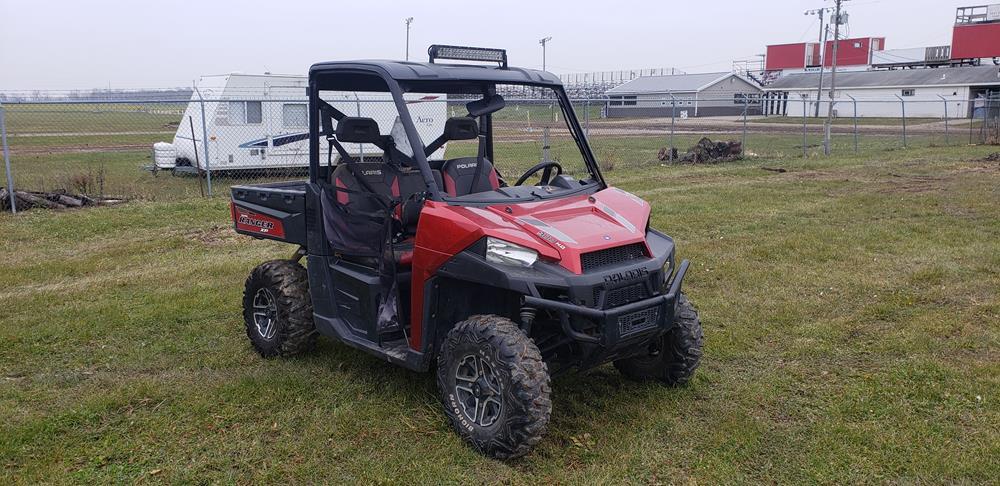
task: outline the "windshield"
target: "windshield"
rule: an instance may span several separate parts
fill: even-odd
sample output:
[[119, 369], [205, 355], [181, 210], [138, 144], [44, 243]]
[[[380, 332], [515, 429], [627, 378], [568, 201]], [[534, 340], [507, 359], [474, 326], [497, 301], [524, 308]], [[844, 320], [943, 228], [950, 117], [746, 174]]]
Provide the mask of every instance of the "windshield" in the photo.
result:
[[[529, 169], [543, 162], [554, 162], [561, 168], [563, 174], [577, 180], [590, 180], [590, 172], [570, 128], [559, 101], [552, 89], [505, 85], [497, 87], [497, 91], [504, 99], [504, 107], [492, 114], [492, 164], [506, 184], [513, 185]], [[479, 143], [477, 139], [448, 142], [445, 159], [476, 156]], [[482, 98], [482, 96], [449, 96], [448, 117], [465, 116], [467, 112], [466, 103]], [[542, 173], [541, 171], [524, 182], [530, 184], [541, 182]]]
[[[496, 85], [494, 95], [490, 86], [460, 86], [461, 92], [447, 92], [438, 85], [434, 91], [416, 89], [412, 85], [402, 98], [408, 113], [403, 113], [388, 94], [323, 92], [321, 98], [347, 116], [371, 118], [377, 123], [380, 134], [391, 140], [391, 146], [377, 143], [342, 143], [345, 152], [355, 160], [394, 164], [403, 168], [419, 169], [423, 157], [443, 199], [459, 203], [494, 203], [562, 197], [594, 190], [599, 186], [597, 173], [587, 162], [584, 137], [576, 132], [562, 105], [563, 96], [551, 88], [519, 85]], [[404, 121], [407, 114], [415, 127], [418, 140], [409, 140]], [[335, 152], [331, 156], [339, 165], [341, 156]]]

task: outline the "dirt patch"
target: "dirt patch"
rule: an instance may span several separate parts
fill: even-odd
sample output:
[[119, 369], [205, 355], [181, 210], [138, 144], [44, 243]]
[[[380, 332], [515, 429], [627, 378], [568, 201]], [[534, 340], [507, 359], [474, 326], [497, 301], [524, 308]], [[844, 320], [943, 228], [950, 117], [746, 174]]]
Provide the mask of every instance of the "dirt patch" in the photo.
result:
[[185, 238], [199, 242], [206, 246], [217, 247], [234, 245], [243, 242], [247, 242], [249, 238], [241, 238], [233, 229], [231, 225], [227, 224], [218, 224], [205, 229], [189, 230], [184, 233]]
[[12, 146], [10, 149], [11, 154], [18, 155], [42, 155], [72, 153], [93, 153], [116, 152], [126, 152], [149, 148], [149, 144], [122, 144], [120, 145], [113, 145], [97, 146], [93, 145], [81, 146], [48, 146], [24, 148], [20, 148]]
[[818, 171], [814, 170], [790, 171], [780, 176], [804, 182], [842, 183], [847, 185], [833, 186], [824, 190], [828, 196], [835, 197], [860, 192], [874, 191], [881, 194], [918, 194], [948, 191], [952, 181], [962, 173], [971, 170], [985, 171], [992, 170], [981, 167], [945, 170], [932, 175], [918, 174], [903, 174], [891, 172], [874, 173], [869, 175], [845, 174], [839, 171]]
[[841, 182], [869, 182], [869, 181], [858, 178], [846, 177], [843, 172], [835, 171], [828, 172], [811, 170], [805, 170], [801, 171], [789, 171], [786, 176], [803, 181]]
[[1000, 152], [994, 152], [978, 160], [980, 162], [1000, 162]]
[[943, 177], [922, 175], [903, 175], [891, 173], [886, 181], [888, 187], [878, 191], [882, 193], [919, 193], [934, 192], [943, 190], [947, 178]]

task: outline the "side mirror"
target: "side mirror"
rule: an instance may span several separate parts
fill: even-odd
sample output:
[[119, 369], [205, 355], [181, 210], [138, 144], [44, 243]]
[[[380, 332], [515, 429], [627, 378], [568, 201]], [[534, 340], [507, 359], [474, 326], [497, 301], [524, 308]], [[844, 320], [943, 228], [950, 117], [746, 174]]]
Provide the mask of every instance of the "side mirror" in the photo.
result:
[[360, 143], [377, 143], [381, 141], [381, 136], [377, 122], [371, 118], [357, 117], [346, 117], [338, 121], [336, 129], [336, 139], [341, 142]]
[[470, 116], [477, 117], [499, 111], [505, 107], [505, 103], [504, 98], [500, 95], [495, 94], [489, 97], [467, 103], [466, 106]]

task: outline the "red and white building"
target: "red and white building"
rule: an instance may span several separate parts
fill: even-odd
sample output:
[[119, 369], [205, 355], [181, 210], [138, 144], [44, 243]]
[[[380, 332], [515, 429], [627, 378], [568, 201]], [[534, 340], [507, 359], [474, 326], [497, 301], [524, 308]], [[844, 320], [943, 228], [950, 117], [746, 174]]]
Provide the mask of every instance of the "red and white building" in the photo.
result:
[[955, 25], [953, 31], [951, 55], [952, 59], [967, 59], [1000, 58], [1000, 4], [994, 4], [985, 6], [965, 7], [957, 9]]
[[871, 64], [873, 52], [880, 51], [885, 48], [885, 37], [866, 37], [860, 38], [843, 39], [839, 41], [827, 41], [821, 55], [821, 44], [813, 42], [773, 45], [767, 46], [765, 69], [769, 71], [796, 72], [808, 72], [819, 69], [821, 64], [827, 68], [832, 66], [834, 42], [838, 43], [838, 69], [849, 70], [860, 70], [867, 69]]
[[861, 37], [826, 42], [822, 45], [816, 42], [769, 45], [766, 52], [764, 79], [773, 80], [782, 75], [820, 71], [821, 66], [831, 68], [833, 60], [833, 47], [836, 41], [838, 49], [837, 66], [840, 71], [860, 71], [872, 69], [903, 69], [921, 67], [980, 65], [986, 60], [993, 63], [1000, 63], [1000, 4], [957, 8], [954, 22], [951, 45], [887, 50], [885, 37]]

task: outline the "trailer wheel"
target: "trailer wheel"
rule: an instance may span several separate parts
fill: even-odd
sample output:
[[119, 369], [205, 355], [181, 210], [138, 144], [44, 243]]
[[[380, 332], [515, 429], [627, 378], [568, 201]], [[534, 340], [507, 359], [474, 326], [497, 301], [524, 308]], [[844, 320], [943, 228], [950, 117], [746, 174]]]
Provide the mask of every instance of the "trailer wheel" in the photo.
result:
[[638, 380], [654, 379], [671, 386], [677, 386], [685, 384], [690, 380], [699, 364], [702, 354], [703, 332], [697, 311], [684, 294], [680, 295], [673, 328], [651, 345], [648, 353], [614, 361], [615, 367], [627, 377]]
[[483, 454], [498, 459], [514, 458], [525, 454], [540, 441], [545, 431], [551, 411], [550, 378], [540, 353], [533, 341], [508, 319], [493, 315], [477, 315], [457, 324], [447, 335], [438, 358], [437, 382], [445, 412], [458, 435]]
[[243, 310], [246, 332], [255, 350], [263, 357], [288, 356], [306, 351], [314, 345], [316, 335], [306, 269], [296, 262], [289, 260], [274, 260], [262, 264], [255, 268], [246, 280], [243, 301]]

